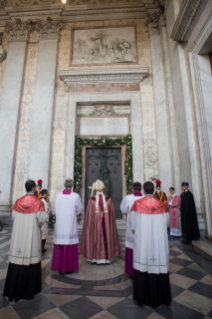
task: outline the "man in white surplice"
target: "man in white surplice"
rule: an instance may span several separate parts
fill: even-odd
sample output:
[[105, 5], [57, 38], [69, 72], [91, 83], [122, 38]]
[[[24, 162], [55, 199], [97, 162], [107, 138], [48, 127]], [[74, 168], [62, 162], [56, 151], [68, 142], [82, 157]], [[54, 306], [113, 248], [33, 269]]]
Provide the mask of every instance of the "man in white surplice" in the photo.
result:
[[120, 208], [122, 214], [127, 216], [126, 232], [125, 249], [125, 273], [132, 277], [134, 276], [133, 261], [133, 256], [134, 238], [134, 234], [132, 233], [129, 221], [129, 216], [130, 210], [135, 201], [140, 199], [143, 196], [141, 192], [141, 187], [142, 189], [141, 183], [137, 182], [134, 182], [133, 185], [133, 194], [132, 194], [125, 196], [121, 203]]
[[154, 187], [153, 183], [147, 181], [143, 186], [144, 197], [134, 203], [131, 209], [130, 216], [130, 222], [131, 228], [134, 233], [134, 260], [133, 264], [134, 268], [134, 278], [133, 297], [138, 303], [153, 307], [157, 307], [163, 304], [169, 306], [171, 301], [171, 297], [169, 277], [168, 269], [169, 265], [169, 248], [167, 230], [169, 222], [169, 215], [166, 204], [153, 197]]
[[10, 303], [14, 298], [16, 302], [20, 299], [33, 299], [34, 295], [40, 293], [42, 288], [41, 277], [41, 228], [48, 216], [47, 216], [43, 202], [41, 200], [34, 196], [36, 189], [36, 183], [32, 179], [26, 182], [25, 186], [27, 194], [16, 201], [13, 207], [12, 215], [13, 221], [13, 225], [10, 249], [9, 262], [8, 270], [5, 284], [4, 295], [9, 297]]
[[78, 244], [79, 240], [78, 236], [77, 219], [77, 215], [81, 213], [83, 207], [81, 201], [80, 196], [76, 193], [72, 191], [73, 182], [70, 178], [65, 181], [65, 189], [61, 192], [56, 195], [54, 203], [54, 211], [56, 215], [56, 220], [54, 240], [54, 246], [51, 270], [58, 270], [60, 274], [73, 272], [79, 270], [78, 259]]

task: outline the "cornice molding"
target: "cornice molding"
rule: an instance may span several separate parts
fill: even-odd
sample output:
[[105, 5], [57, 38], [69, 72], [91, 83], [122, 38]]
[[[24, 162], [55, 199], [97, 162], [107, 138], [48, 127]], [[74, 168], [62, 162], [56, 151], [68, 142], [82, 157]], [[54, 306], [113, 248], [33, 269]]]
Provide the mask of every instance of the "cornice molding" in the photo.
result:
[[60, 70], [59, 75], [60, 79], [64, 81], [67, 85], [80, 84], [88, 84], [111, 83], [139, 83], [143, 81], [143, 79], [149, 75], [149, 67], [137, 67], [135, 70], [134, 68], [128, 69], [120, 69], [86, 70], [75, 70], [77, 71], [69, 70]]
[[15, 19], [15, 22], [10, 22], [6, 21], [6, 23], [5, 30], [8, 36], [8, 41], [19, 41], [28, 40], [28, 36], [31, 29], [31, 20], [30, 20], [23, 22], [22, 21], [20, 18]]
[[60, 19], [54, 19], [54, 21], [51, 17], [47, 17], [46, 21], [37, 19], [36, 23], [36, 27], [39, 32], [40, 30], [40, 39], [49, 39], [58, 38], [60, 29], [62, 29], [63, 25], [62, 20]]
[[179, 12], [175, 23], [170, 37], [175, 41], [188, 41], [189, 38], [191, 34], [195, 27], [198, 20], [208, 1], [209, 0], [184, 0]]

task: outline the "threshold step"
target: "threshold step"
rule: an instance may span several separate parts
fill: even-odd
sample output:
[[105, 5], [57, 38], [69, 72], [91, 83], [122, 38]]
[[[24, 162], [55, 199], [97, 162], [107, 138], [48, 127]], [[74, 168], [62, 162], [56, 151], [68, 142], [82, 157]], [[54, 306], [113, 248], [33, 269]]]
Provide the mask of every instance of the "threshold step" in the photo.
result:
[[193, 240], [192, 243], [192, 247], [200, 254], [204, 257], [212, 261], [212, 242], [210, 240], [203, 238], [202, 238], [198, 240]]

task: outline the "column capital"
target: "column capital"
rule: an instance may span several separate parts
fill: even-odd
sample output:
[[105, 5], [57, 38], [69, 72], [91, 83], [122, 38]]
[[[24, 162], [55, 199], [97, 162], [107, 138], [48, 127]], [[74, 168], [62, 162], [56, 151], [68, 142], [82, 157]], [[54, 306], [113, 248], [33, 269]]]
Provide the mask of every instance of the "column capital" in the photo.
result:
[[8, 36], [8, 41], [19, 41], [28, 40], [28, 36], [31, 29], [31, 20], [29, 20], [22, 22], [23, 21], [19, 18], [17, 18], [16, 17], [15, 22], [6, 22], [5, 30]]
[[6, 49], [0, 48], [0, 63], [2, 63], [5, 58], [6, 60], [7, 52], [4, 50]]
[[161, 13], [161, 12], [162, 11], [158, 10], [151, 14], [148, 14], [147, 17], [146, 17], [144, 22], [145, 24], [148, 28], [148, 32], [149, 36], [154, 35], [158, 35], [159, 33], [159, 20]]
[[52, 19], [51, 17], [47, 17], [47, 19], [46, 21], [37, 19], [36, 22], [37, 22], [36, 25], [37, 30], [40, 31], [40, 39], [52, 39], [59, 38], [59, 30], [62, 29], [63, 25], [63, 23], [61, 19]]

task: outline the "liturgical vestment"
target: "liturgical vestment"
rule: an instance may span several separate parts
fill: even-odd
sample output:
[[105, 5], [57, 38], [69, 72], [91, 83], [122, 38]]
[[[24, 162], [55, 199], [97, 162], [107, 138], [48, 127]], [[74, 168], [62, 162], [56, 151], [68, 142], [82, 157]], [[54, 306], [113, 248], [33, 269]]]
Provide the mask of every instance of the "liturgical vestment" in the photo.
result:
[[[103, 192], [97, 192], [96, 196], [90, 198], [87, 207], [84, 222], [81, 243], [81, 251], [86, 258], [91, 262], [101, 264], [110, 263], [113, 257], [120, 255], [119, 243], [115, 217], [115, 211], [113, 203], [111, 199], [103, 194]], [[98, 196], [98, 201], [95, 197]], [[102, 204], [105, 203], [106, 207]]]
[[169, 215], [166, 204], [156, 199], [151, 195], [147, 195], [134, 203], [131, 209], [130, 216], [130, 222], [131, 228], [134, 233], [134, 291], [133, 295], [135, 300], [140, 304], [144, 304], [148, 306], [157, 307], [162, 304], [169, 305], [171, 300], [169, 277], [168, 271], [169, 263], [169, 248], [167, 230], [169, 222]]
[[132, 277], [134, 276], [133, 259], [134, 236], [131, 229], [129, 220], [129, 216], [130, 210], [135, 201], [140, 199], [144, 195], [139, 191], [135, 191], [134, 193], [129, 195], [125, 196], [121, 203], [120, 208], [121, 211], [123, 215], [127, 216], [126, 230], [125, 251], [125, 273]]
[[181, 230], [181, 223], [180, 212], [181, 202], [180, 198], [177, 194], [173, 194], [168, 198], [167, 202], [169, 210], [170, 218], [170, 235], [175, 237], [179, 237], [182, 235]]
[[81, 201], [80, 197], [77, 193], [73, 192], [69, 189], [66, 189], [62, 192], [57, 194], [55, 198], [54, 205], [54, 211], [56, 215], [55, 233], [53, 243], [54, 241], [54, 248], [53, 252], [52, 265], [51, 269], [60, 271], [63, 273], [75, 271], [79, 270], [78, 259], [78, 242], [79, 244], [77, 221], [77, 215], [81, 213], [83, 207]]
[[42, 288], [41, 281], [41, 228], [48, 216], [47, 216], [43, 202], [32, 194], [28, 194], [17, 200], [13, 208], [12, 216], [13, 220], [13, 225], [10, 249], [9, 261], [9, 265], [5, 284], [4, 295], [9, 297], [9, 301], [17, 301], [20, 299], [32, 299], [34, 295], [40, 293]]

